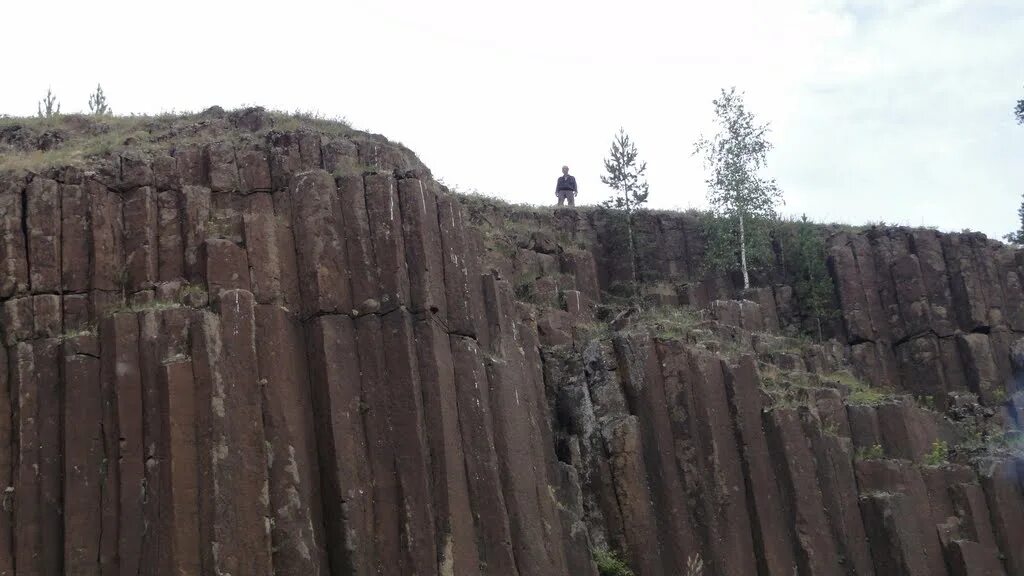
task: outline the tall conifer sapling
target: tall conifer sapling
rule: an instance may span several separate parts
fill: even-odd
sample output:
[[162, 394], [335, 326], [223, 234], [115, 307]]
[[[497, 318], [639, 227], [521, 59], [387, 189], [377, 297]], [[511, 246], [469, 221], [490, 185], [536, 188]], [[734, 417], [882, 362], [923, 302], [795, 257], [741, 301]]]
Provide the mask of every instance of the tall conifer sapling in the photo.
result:
[[47, 94], [44, 100], [38, 103], [37, 104], [37, 113], [39, 118], [49, 118], [60, 114], [60, 105], [50, 88], [48, 88]]
[[614, 195], [603, 202], [603, 206], [610, 209], [624, 210], [626, 214], [626, 222], [633, 287], [635, 289], [638, 280], [633, 229], [633, 212], [648, 201], [648, 184], [646, 180], [646, 162], [638, 162], [638, 152], [636, 146], [621, 127], [614, 139], [608, 157], [604, 159], [606, 175], [601, 176], [601, 181], [615, 191]]
[[102, 88], [100, 84], [97, 84], [96, 91], [90, 95], [88, 104], [91, 113], [96, 116], [111, 115], [112, 111], [108, 103]]

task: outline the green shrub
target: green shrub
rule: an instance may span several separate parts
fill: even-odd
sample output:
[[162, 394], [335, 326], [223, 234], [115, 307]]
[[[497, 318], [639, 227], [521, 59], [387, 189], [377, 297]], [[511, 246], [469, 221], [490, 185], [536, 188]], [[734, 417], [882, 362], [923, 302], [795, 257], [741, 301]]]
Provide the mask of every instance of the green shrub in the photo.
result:
[[837, 317], [839, 313], [835, 298], [835, 285], [826, 265], [827, 259], [824, 240], [818, 226], [810, 222], [805, 215], [798, 221], [780, 221], [772, 232], [782, 265], [792, 280], [794, 292], [794, 303], [799, 315], [812, 320], [817, 327], [815, 336], [821, 340], [821, 324]]
[[648, 331], [658, 338], [676, 340], [685, 338], [701, 321], [700, 312], [688, 306], [660, 306], [642, 310], [633, 324], [635, 331]]
[[879, 444], [874, 444], [873, 446], [867, 447], [861, 447], [857, 449], [855, 457], [857, 461], [866, 460], [877, 460], [884, 459], [885, 455], [883, 447]]
[[833, 380], [845, 386], [849, 389], [849, 394], [846, 400], [848, 404], [861, 405], [869, 405], [874, 406], [893, 399], [893, 394], [884, 389], [880, 389], [862, 381], [852, 374], [847, 371], [841, 371], [827, 375], [826, 379]]
[[932, 445], [931, 450], [924, 457], [925, 464], [931, 466], [938, 466], [949, 462], [949, 455], [950, 451], [947, 442], [940, 440], [936, 440]]
[[600, 576], [634, 576], [634, 572], [629, 567], [618, 555], [615, 551], [611, 551], [598, 550], [594, 552], [594, 559], [597, 565]]

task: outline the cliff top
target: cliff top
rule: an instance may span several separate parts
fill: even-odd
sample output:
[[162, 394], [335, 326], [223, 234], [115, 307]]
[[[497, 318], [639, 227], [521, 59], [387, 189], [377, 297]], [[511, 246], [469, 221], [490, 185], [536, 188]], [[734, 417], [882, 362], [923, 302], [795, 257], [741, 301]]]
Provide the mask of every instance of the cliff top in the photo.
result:
[[337, 138], [357, 142], [375, 143], [398, 149], [419, 169], [426, 170], [412, 152], [399, 144], [390, 142], [383, 136], [353, 129], [345, 119], [322, 116], [317, 113], [271, 111], [261, 107], [247, 107], [226, 111], [217, 105], [197, 113], [165, 113], [156, 115], [100, 116], [81, 114], [63, 114], [47, 118], [0, 116], [0, 172], [22, 170], [42, 172], [55, 168], [69, 166], [84, 168], [105, 158], [130, 150], [146, 153], [214, 142], [229, 142], [240, 147], [259, 147], [262, 143], [273, 145], [281, 134], [292, 132], [307, 132], [319, 134], [323, 138]]
[[[314, 112], [269, 110], [257, 106], [226, 110], [217, 105], [200, 112], [172, 112], [153, 115], [101, 116], [86, 114], [60, 114], [48, 118], [0, 116], [0, 172], [23, 171], [42, 173], [64, 167], [87, 168], [126, 151], [150, 153], [215, 142], [228, 142], [240, 148], [259, 148], [263, 145], [275, 146], [281, 134], [298, 132], [314, 133], [325, 139], [342, 139], [357, 143], [374, 143], [397, 151], [403, 161], [352, 167], [367, 172], [382, 169], [411, 168], [424, 175], [431, 174], [410, 149], [381, 135], [354, 129], [344, 118], [330, 117]], [[515, 203], [477, 191], [454, 190], [463, 204], [475, 215], [499, 214], [508, 220], [547, 220], [556, 210], [555, 206]], [[871, 222], [860, 225], [814, 222], [824, 236], [842, 232], [855, 233], [894, 229], [905, 230], [934, 230], [934, 227], [917, 227], [884, 222]], [[640, 209], [645, 214], [661, 218], [697, 219], [707, 214], [700, 210]], [[575, 208], [578, 213], [588, 215], [604, 209], [598, 205], [582, 205]], [[779, 220], [783, 225], [797, 221], [790, 216]]]

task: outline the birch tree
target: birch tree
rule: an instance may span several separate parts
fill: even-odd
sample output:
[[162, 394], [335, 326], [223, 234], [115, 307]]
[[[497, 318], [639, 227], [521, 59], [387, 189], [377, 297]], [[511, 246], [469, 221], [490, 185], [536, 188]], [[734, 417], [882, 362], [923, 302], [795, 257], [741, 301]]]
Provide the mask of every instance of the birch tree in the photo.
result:
[[1024, 201], [1023, 199], [1021, 205], [1018, 210], [1018, 216], [1020, 220], [1020, 228], [1013, 232], [1004, 236], [1004, 239], [1008, 242], [1016, 244], [1024, 244]]
[[[1021, 206], [1018, 210], [1018, 215], [1021, 221], [1021, 228], [1003, 237], [1006, 241], [1018, 244], [1024, 244], [1024, 202], [1023, 200]], [[1018, 123], [1024, 125], [1024, 99], [1017, 102], [1014, 112]]]
[[751, 237], [767, 233], [767, 227], [750, 225], [754, 222], [776, 217], [776, 206], [782, 202], [782, 193], [773, 179], [762, 178], [758, 172], [766, 165], [766, 156], [773, 146], [767, 139], [769, 125], [757, 123], [753, 114], [746, 110], [742, 94], [732, 88], [727, 91], [723, 89], [719, 97], [713, 101], [717, 133], [711, 138], [701, 137], [695, 144], [694, 155], [702, 155], [707, 174], [708, 199], [715, 216], [726, 221], [734, 234], [717, 235], [726, 241], [734, 237], [737, 245], [732, 247], [738, 254], [738, 265], [742, 273], [744, 289], [749, 289], [748, 252], [750, 244], [764, 239]]

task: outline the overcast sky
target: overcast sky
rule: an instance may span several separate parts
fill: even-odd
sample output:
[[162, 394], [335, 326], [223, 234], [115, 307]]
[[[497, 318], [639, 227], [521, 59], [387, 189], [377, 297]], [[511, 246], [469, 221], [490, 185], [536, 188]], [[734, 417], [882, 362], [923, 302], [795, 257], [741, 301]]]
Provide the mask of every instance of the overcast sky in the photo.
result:
[[29, 115], [50, 85], [67, 110], [85, 109], [89, 92], [101, 81], [116, 113], [197, 110], [216, 104], [229, 108], [247, 104], [344, 116], [360, 129], [377, 132], [410, 146], [444, 182], [519, 202], [549, 203], [561, 164], [569, 164], [580, 182], [580, 203], [597, 202], [610, 194], [598, 181], [611, 138], [621, 125], [631, 134], [648, 165], [652, 207], [681, 208], [705, 206], [703, 165], [691, 155], [694, 141], [711, 128], [712, 100], [721, 88], [734, 85], [746, 93], [747, 108], [772, 125], [773, 150], [765, 175], [775, 177], [785, 193], [783, 213], [846, 223], [878, 222], [980, 230], [996, 238], [1020, 225], [1016, 213], [1024, 189], [1024, 126], [1016, 126], [1011, 109], [1024, 94], [1024, 0], [890, 0], [522, 1], [498, 3], [461, 0], [425, 2], [416, 0], [244, 2], [178, 0], [174, 3], [6, 0], [0, 4], [4, 49], [0, 56], [0, 114]]

